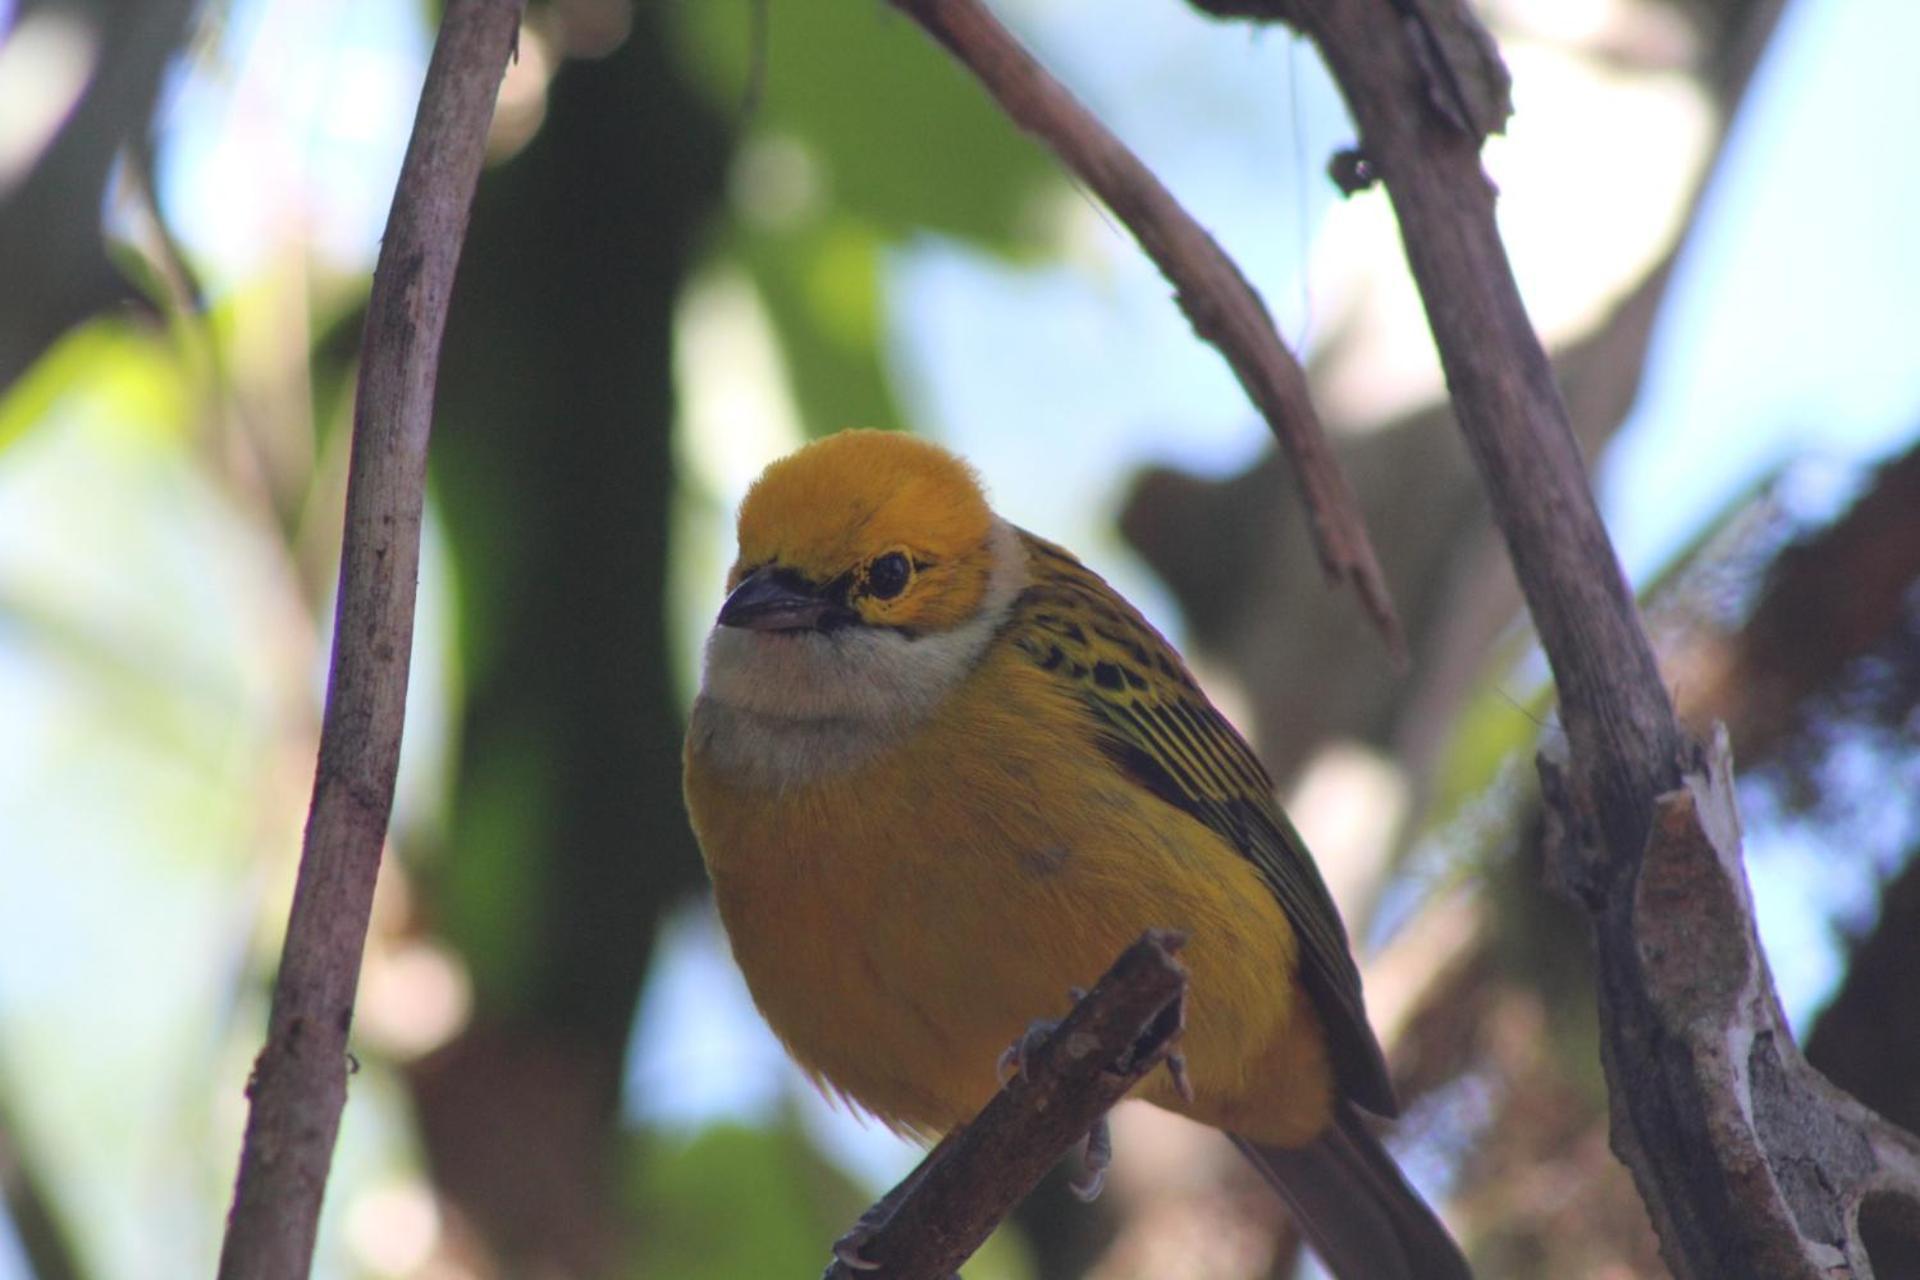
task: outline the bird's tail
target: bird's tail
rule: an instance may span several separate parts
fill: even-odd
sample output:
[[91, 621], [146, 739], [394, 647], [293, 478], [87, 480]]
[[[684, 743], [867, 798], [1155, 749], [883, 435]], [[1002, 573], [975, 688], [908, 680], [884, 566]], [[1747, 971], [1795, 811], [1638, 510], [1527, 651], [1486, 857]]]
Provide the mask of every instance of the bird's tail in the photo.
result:
[[1296, 1149], [1256, 1144], [1235, 1135], [1234, 1142], [1283, 1198], [1303, 1236], [1338, 1280], [1471, 1280], [1471, 1271], [1453, 1239], [1350, 1104], [1339, 1103], [1334, 1123], [1312, 1143]]

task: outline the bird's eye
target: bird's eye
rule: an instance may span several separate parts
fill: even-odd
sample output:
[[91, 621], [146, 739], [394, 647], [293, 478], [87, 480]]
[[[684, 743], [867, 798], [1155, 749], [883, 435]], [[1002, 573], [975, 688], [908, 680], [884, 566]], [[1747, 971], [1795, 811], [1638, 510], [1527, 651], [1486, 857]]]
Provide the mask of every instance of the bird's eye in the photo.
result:
[[884, 600], [896, 597], [906, 588], [911, 576], [911, 566], [907, 557], [899, 552], [891, 552], [876, 559], [869, 568], [867, 578], [868, 591], [875, 598]]

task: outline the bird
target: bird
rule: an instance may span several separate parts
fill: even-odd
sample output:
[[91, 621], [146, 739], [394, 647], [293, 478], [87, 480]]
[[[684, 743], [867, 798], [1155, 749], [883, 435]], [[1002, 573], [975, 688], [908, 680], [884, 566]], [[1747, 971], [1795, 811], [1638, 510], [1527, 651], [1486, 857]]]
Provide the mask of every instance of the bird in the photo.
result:
[[[1461, 1280], [1471, 1274], [1458, 1247], [1376, 1137], [1370, 1120], [1399, 1110], [1340, 914], [1255, 752], [1203, 692], [1177, 650], [1125, 599], [1070, 552], [995, 515], [977, 473], [955, 453], [909, 432], [852, 429], [823, 437], [770, 464], [744, 495], [737, 516], [738, 555], [706, 646], [684, 750], [684, 794], [730, 947], [758, 1009], [793, 1059], [819, 1085], [900, 1132], [930, 1140], [971, 1119], [998, 1089], [1003, 1052], [1150, 927], [1183, 931], [1189, 980], [1181, 1073], [1155, 1072], [1132, 1095], [1227, 1132], [1284, 1200], [1304, 1238], [1339, 1280]], [[839, 1256], [859, 1266], [858, 1239]]]

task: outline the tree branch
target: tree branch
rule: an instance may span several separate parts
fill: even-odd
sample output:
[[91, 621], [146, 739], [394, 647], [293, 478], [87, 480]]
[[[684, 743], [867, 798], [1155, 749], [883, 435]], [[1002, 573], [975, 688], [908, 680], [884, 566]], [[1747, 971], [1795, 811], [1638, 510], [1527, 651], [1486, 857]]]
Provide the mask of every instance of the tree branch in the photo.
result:
[[1350, 582], [1397, 662], [1405, 664], [1405, 639], [1355, 498], [1314, 410], [1302, 369], [1281, 340], [1263, 301], [1223, 250], [1136, 156], [1037, 62], [978, 0], [889, 0], [931, 34], [980, 80], [1010, 118], [1051, 148], [1066, 167], [1126, 225], [1175, 290], [1176, 299], [1198, 335], [1220, 351], [1293, 464], [1323, 570], [1331, 582]]
[[1615, 1148], [1631, 1169], [1678, 1277], [1823, 1277], [1871, 1274], [1861, 1222], [1904, 1239], [1920, 1216], [1914, 1141], [1830, 1086], [1802, 1061], [1781, 1014], [1751, 917], [1723, 740], [1706, 759], [1682, 734], [1597, 508], [1545, 352], [1528, 322], [1493, 219], [1494, 191], [1478, 163], [1483, 134], [1504, 124], [1505, 76], [1490, 40], [1461, 0], [1195, 0], [1200, 8], [1290, 22], [1318, 44], [1361, 131], [1364, 168], [1386, 184], [1458, 413], [1556, 679], [1567, 738], [1565, 765], [1542, 759], [1543, 784], [1560, 827], [1556, 877], [1593, 918]]
[[1455, 41], [1417, 37], [1400, 10], [1412, 0], [1345, 0], [1300, 6], [1361, 130], [1366, 158], [1385, 183], [1401, 226], [1409, 263], [1426, 306], [1459, 420], [1484, 482], [1560, 688], [1563, 721], [1612, 848], [1640, 849], [1655, 796], [1678, 784], [1682, 739], [1629, 590], [1587, 486], [1584, 468], [1548, 358], [1525, 313], [1494, 219], [1495, 191], [1479, 166], [1480, 129], [1458, 129], [1432, 105], [1448, 83], [1475, 81], [1467, 68], [1444, 82], [1431, 71], [1422, 49]]
[[368, 311], [354, 424], [332, 664], [312, 800], [267, 1036], [247, 1088], [252, 1103], [219, 1270], [222, 1280], [283, 1280], [307, 1274], [346, 1087], [346, 1044], [375, 881], [391, 808], [407, 690], [427, 452], [441, 336], [495, 98], [519, 26], [519, 0], [451, 0], [436, 44], [381, 249]]
[[825, 1280], [946, 1280], [984, 1241], [998, 1223], [1111, 1108], [1166, 1059], [1183, 1023], [1187, 972], [1173, 955], [1185, 941], [1182, 935], [1155, 930], [1134, 942], [1028, 1058], [1025, 1072], [1009, 1081], [971, 1123], [950, 1133], [880, 1205], [891, 1204], [891, 1215], [860, 1250], [877, 1268], [855, 1272], [836, 1260]]
[[186, 40], [196, 7], [190, 0], [105, 0], [100, 4], [60, 6], [68, 18], [81, 23], [89, 40], [98, 42], [85, 93], [31, 172], [11, 190], [0, 184], [0, 262], [6, 262], [7, 299], [0, 311], [0, 389], [10, 386], [67, 330], [95, 314], [128, 300], [143, 301], [108, 255], [108, 241], [99, 214], [114, 166], [125, 148], [147, 133], [169, 61]]

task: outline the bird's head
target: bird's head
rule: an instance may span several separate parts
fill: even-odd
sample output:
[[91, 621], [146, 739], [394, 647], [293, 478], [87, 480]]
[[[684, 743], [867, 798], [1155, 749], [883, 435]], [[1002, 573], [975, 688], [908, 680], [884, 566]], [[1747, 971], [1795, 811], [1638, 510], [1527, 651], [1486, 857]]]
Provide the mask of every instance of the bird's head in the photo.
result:
[[846, 628], [887, 628], [909, 639], [958, 627], [977, 615], [994, 568], [990, 539], [994, 520], [976, 477], [966, 464], [937, 445], [903, 434], [855, 429], [826, 438], [770, 465], [746, 496], [738, 516], [739, 557], [729, 576], [729, 596], [719, 615], [719, 625], [761, 632], [830, 631]]
[[738, 515], [739, 554], [707, 650], [702, 694], [712, 713], [744, 714], [768, 722], [862, 725], [865, 738], [917, 722], [976, 664], [1026, 579], [1025, 557], [1016, 532], [993, 514], [974, 474], [965, 463], [936, 445], [903, 434], [859, 430], [832, 435], [772, 464], [750, 489]]

